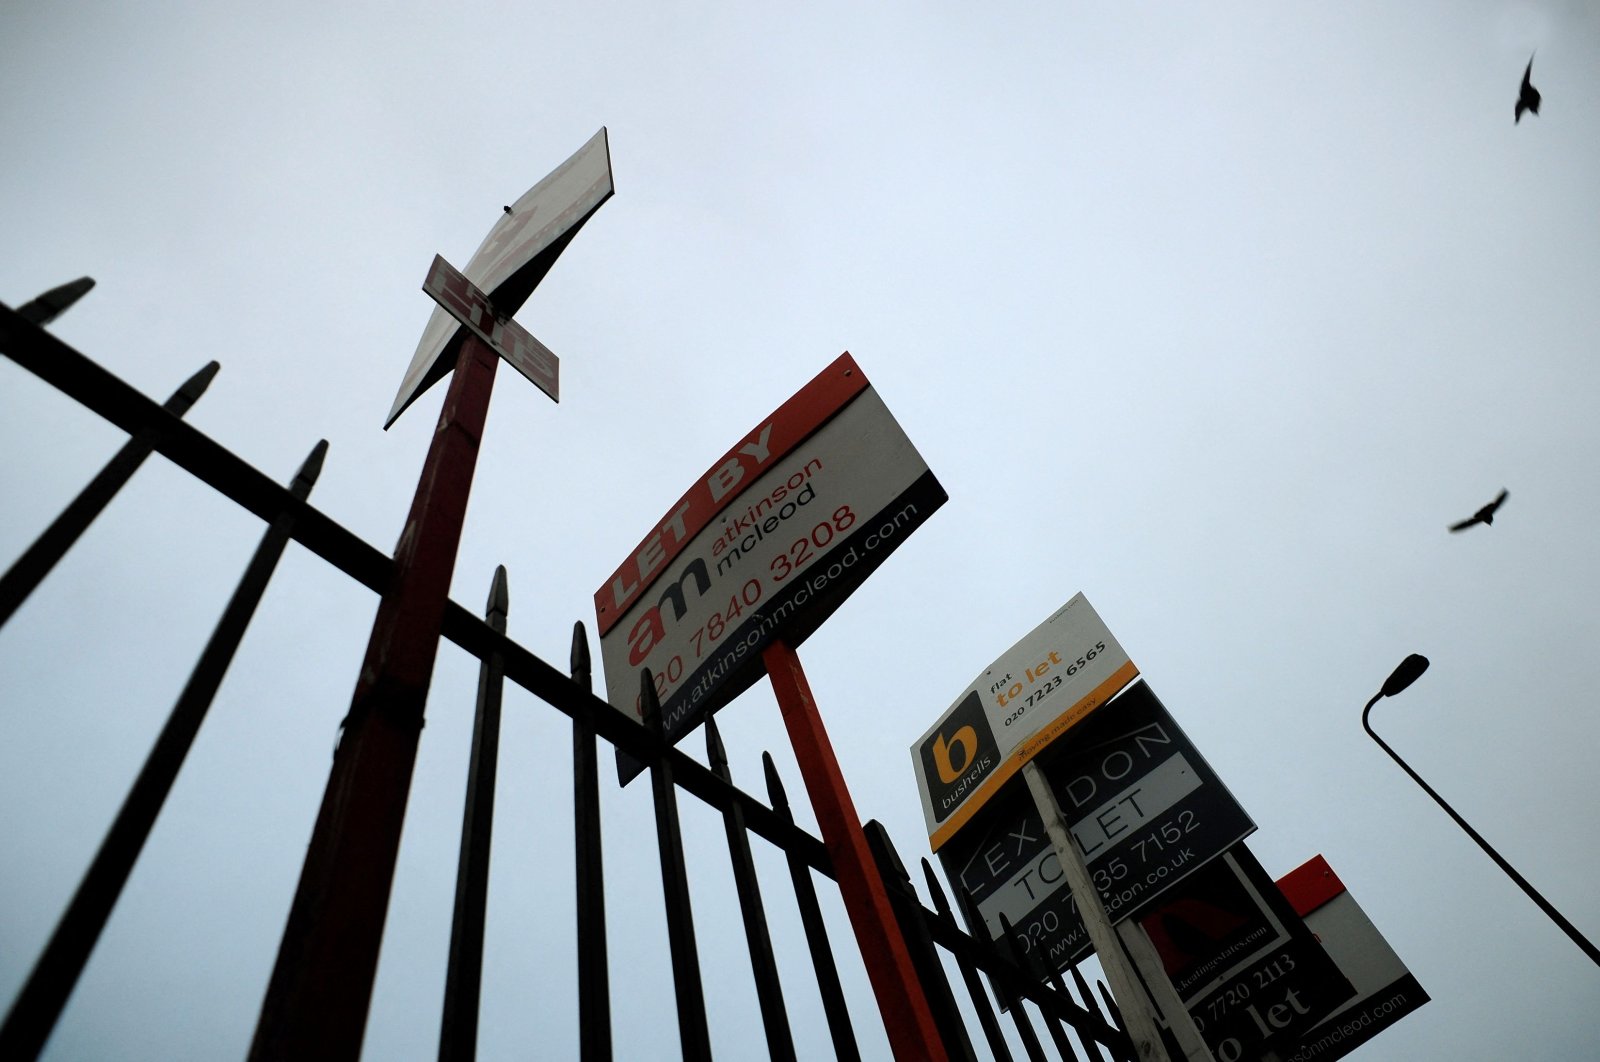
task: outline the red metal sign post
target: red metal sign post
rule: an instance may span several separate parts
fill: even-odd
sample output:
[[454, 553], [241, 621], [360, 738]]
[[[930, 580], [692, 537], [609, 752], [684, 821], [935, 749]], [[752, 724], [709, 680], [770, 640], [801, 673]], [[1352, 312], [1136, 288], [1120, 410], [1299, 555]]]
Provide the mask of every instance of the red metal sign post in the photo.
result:
[[941, 1062], [948, 1058], [905, 943], [802, 667], [795, 651], [780, 639], [764, 648], [762, 658], [779, 705], [826, 846], [834, 866], [846, 910], [852, 924], [895, 1058], [904, 1062]]
[[250, 1053], [250, 1059], [355, 1058], [359, 1056], [429, 686], [498, 356], [473, 335], [463, 342], [440, 418], [397, 549], [394, 581], [381, 600], [269, 986]]
[[[771, 679], [895, 1056], [904, 1062], [944, 1061], [947, 1055], [886, 889], [794, 650], [947, 498], [944, 491], [851, 356], [844, 353], [759, 423], [697, 480], [594, 595], [610, 703], [631, 718], [639, 717], [638, 673], [646, 671], [658, 700], [662, 731], [671, 743], [728, 704], [765, 673]], [[626, 785], [644, 766], [619, 754], [619, 779]]]
[[359, 1058], [431, 676], [495, 372], [502, 355], [552, 397], [559, 395], [556, 357], [510, 320], [577, 231], [613, 192], [605, 129], [522, 197], [499, 218], [463, 273], [436, 257], [423, 288], [441, 305], [426, 329], [388, 417], [389, 424], [432, 383], [455, 369], [396, 553], [393, 580], [382, 597], [327, 785], [251, 1048], [250, 1059]]

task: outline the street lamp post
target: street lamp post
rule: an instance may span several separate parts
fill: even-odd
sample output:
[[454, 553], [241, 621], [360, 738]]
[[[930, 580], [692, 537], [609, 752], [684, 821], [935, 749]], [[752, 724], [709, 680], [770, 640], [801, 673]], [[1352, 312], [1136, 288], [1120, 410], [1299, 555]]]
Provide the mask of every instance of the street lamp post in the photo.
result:
[[1429, 667], [1428, 659], [1413, 653], [1400, 664], [1384, 683], [1382, 688], [1364, 707], [1361, 723], [1368, 734], [1471, 838], [1596, 965], [1600, 967], [1600, 950], [1551, 904], [1386, 743], [1371, 727], [1369, 717], [1373, 706], [1382, 698], [1395, 696], [1414, 682]]

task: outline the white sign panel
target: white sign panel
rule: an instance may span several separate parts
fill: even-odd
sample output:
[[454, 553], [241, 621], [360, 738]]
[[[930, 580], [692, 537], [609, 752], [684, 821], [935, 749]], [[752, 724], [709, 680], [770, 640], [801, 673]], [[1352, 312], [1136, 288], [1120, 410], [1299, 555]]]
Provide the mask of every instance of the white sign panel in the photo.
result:
[[1132, 681], [1139, 672], [1081, 592], [994, 662], [911, 749], [932, 848], [936, 851], [1021, 767], [1073, 725]]
[[1322, 857], [1318, 856], [1278, 881], [1279, 887], [1357, 992], [1355, 997], [1304, 1035], [1298, 1043], [1277, 1053], [1284, 1062], [1328, 1062], [1345, 1056], [1431, 999]]
[[650, 670], [668, 739], [675, 740], [762, 676], [761, 651], [778, 638], [797, 647], [907, 536], [947, 499], [944, 491], [850, 356], [846, 353], [764, 421], [700, 478], [595, 595], [609, 703], [637, 719], [641, 714], [641, 673]]
[[[606, 131], [603, 127], [582, 148], [515, 202], [495, 224], [462, 273], [507, 316], [515, 314], [573, 236], [614, 191]], [[447, 355], [459, 326], [441, 307], [434, 309], [384, 425], [387, 429], [413, 400], [449, 372], [454, 363]]]

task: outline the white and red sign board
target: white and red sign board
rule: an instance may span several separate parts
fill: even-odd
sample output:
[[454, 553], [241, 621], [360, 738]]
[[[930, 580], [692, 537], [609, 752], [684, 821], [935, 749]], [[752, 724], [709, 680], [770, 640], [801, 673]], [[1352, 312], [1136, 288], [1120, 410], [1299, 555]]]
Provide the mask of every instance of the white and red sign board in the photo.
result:
[[[516, 313], [577, 231], [614, 192], [606, 130], [602, 128], [580, 149], [515, 202], [497, 221], [462, 272], [507, 318]], [[450, 372], [454, 362], [449, 356], [460, 333], [453, 317], [437, 307], [428, 321], [384, 425], [387, 429], [420, 394]]]
[[559, 401], [559, 362], [555, 355], [516, 322], [498, 312], [485, 294], [441, 256], [436, 255], [422, 289], [452, 316], [486, 343], [498, 354], [554, 400]]
[[1278, 880], [1278, 887], [1355, 989], [1357, 995], [1302, 1036], [1297, 1043], [1279, 1050], [1282, 1062], [1325, 1062], [1343, 1057], [1428, 1001], [1429, 997], [1320, 855]]
[[1040, 751], [1135, 679], [1139, 671], [1081, 592], [988, 666], [911, 750], [932, 850], [936, 851]]
[[[669, 741], [674, 741], [762, 676], [761, 650], [778, 638], [795, 647], [824, 621], [864, 579], [946, 500], [945, 492], [847, 352], [755, 427], [695, 482], [594, 595], [609, 703], [638, 720], [641, 716], [641, 672], [650, 671]], [[624, 783], [639, 771], [618, 758]]]

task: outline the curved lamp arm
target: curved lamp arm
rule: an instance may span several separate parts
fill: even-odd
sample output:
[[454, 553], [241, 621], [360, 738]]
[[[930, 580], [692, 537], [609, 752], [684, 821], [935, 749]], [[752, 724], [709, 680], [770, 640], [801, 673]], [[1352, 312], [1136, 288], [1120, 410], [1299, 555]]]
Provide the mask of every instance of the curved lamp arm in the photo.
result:
[[[1397, 670], [1385, 687], [1366, 704], [1362, 714], [1362, 724], [1367, 733], [1479, 846], [1524, 892], [1549, 918], [1557, 924], [1591, 961], [1600, 967], [1600, 951], [1552, 905], [1431, 787], [1374, 731], [1370, 724], [1370, 713], [1374, 705], [1385, 696], [1391, 696], [1408, 686], [1427, 666], [1425, 658], [1412, 656]], [[1410, 675], [1402, 676], [1402, 671], [1414, 660], [1422, 660], [1420, 667], [1413, 667]]]

